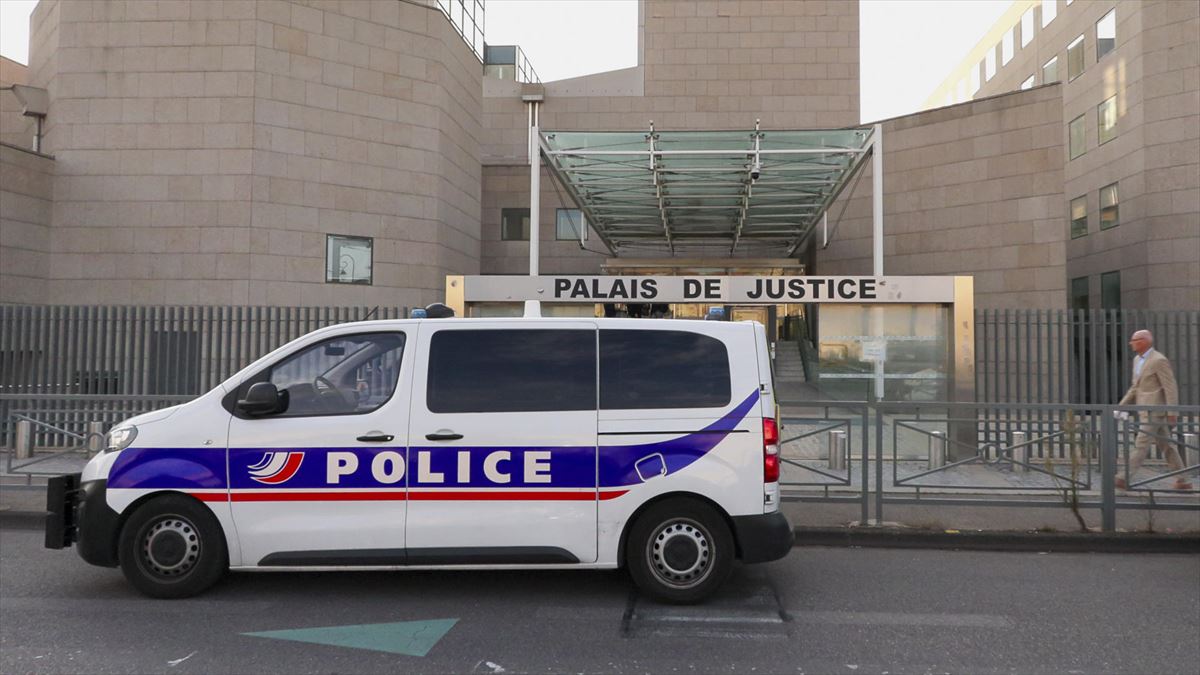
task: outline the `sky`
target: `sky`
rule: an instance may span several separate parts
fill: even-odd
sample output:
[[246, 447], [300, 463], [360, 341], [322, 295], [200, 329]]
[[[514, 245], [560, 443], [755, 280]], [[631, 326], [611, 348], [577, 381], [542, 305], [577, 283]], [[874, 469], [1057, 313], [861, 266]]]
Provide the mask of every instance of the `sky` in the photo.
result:
[[[861, 121], [868, 122], [914, 112], [1011, 4], [1011, 0], [862, 0], [860, 14], [861, 81]], [[542, 82], [637, 65], [637, 7], [636, 0], [485, 0], [485, 34], [488, 44], [520, 44]], [[0, 54], [23, 63], [28, 61], [28, 17], [36, 0], [0, 0]]]

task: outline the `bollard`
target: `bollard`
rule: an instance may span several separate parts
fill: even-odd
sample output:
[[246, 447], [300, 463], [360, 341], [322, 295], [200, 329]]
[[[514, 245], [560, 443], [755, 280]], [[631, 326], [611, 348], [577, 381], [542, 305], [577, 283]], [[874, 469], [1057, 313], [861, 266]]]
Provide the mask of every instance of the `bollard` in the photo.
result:
[[1198, 441], [1198, 435], [1194, 433], [1183, 433], [1183, 442], [1184, 446], [1181, 453], [1183, 462], [1185, 467], [1191, 467], [1200, 464], [1200, 448], [1197, 447]]
[[28, 459], [32, 457], [33, 449], [33, 436], [32, 423], [27, 420], [20, 420], [16, 422], [15, 437], [15, 459]]
[[829, 451], [828, 462], [828, 468], [832, 470], [846, 470], [846, 432], [839, 430], [834, 430], [829, 432], [828, 437], [828, 447]]
[[928, 458], [928, 469], [940, 468], [946, 464], [946, 456], [947, 446], [946, 433], [943, 431], [933, 431], [929, 439]]
[[87, 456], [90, 458], [100, 453], [104, 448], [105, 438], [104, 427], [104, 423], [100, 421], [91, 421], [87, 423], [86, 432], [86, 442]]
[[[1010, 435], [1010, 454], [1013, 461], [1012, 470], [1016, 472], [1027, 472], [1029, 467], [1022, 465], [1028, 463], [1029, 453], [1029, 446], [1023, 445], [1027, 440], [1026, 432], [1022, 431], [1013, 431]], [[1019, 445], [1023, 447], [1015, 447]]]

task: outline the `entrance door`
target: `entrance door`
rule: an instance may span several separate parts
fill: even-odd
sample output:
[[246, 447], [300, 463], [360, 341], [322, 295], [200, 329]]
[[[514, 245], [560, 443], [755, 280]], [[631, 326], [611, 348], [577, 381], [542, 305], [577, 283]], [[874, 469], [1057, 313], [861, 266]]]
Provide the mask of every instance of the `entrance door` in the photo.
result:
[[546, 328], [527, 328], [528, 322], [490, 322], [482, 324], [423, 323], [418, 340], [421, 358], [414, 375], [406, 536], [409, 564], [475, 564], [591, 562], [597, 559], [597, 517], [596, 448], [597, 426], [597, 335], [595, 322], [563, 321]]
[[397, 382], [411, 382], [411, 359], [403, 359], [406, 333], [396, 331], [350, 334], [326, 339], [302, 348], [250, 378], [238, 390], [241, 398], [254, 382], [271, 382], [289, 397], [287, 409], [278, 414], [254, 418], [234, 415], [229, 426], [229, 467], [231, 506], [245, 565], [403, 565], [405, 507], [405, 448], [408, 423], [408, 387]]

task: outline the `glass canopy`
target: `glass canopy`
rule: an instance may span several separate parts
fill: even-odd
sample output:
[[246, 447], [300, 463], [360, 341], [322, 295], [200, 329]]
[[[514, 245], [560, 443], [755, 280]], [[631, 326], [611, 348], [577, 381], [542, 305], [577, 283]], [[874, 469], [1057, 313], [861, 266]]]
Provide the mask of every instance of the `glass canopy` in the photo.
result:
[[577, 132], [549, 131], [541, 133], [541, 146], [549, 168], [587, 217], [590, 224], [615, 257], [630, 251], [696, 255], [722, 254], [791, 255], [818, 223], [823, 214], [868, 155], [872, 129], [764, 131], [657, 131], [652, 128], [647, 132]]

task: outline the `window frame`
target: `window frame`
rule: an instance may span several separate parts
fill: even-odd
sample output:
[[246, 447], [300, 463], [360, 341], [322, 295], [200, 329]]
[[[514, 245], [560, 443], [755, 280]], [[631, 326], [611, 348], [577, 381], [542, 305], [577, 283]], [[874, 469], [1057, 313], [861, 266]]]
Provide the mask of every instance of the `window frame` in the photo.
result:
[[[1119, 207], [1120, 203], [1119, 186], [1119, 180], [1099, 188], [1099, 201], [1100, 205], [1099, 214], [1099, 229], [1102, 231], [1117, 228], [1120, 224], [1120, 214]], [[1111, 187], [1114, 197], [1114, 201], [1107, 206], [1104, 204], [1106, 191]], [[1111, 209], [1115, 212], [1115, 216], [1112, 220], [1111, 224], [1107, 224], [1104, 217], [1106, 209]]]
[[[501, 208], [500, 229], [500, 237], [501, 241], [530, 241], [532, 225], [531, 210], [527, 207], [507, 207]], [[521, 225], [522, 234], [522, 238], [511, 238], [506, 236], [507, 232], [505, 227], [507, 215], [512, 212], [523, 213], [524, 221]]]
[[[1111, 9], [1095, 23], [1096, 37], [1096, 62], [1098, 63], [1102, 58], [1116, 49], [1117, 33], [1115, 10], [1115, 6]], [[1111, 18], [1112, 38], [1100, 38], [1101, 23]], [[1111, 40], [1110, 46], [1102, 52], [1103, 40]]]
[[[374, 238], [366, 236], [326, 233], [326, 248], [325, 265], [326, 269], [325, 284], [332, 284], [366, 286], [373, 286], [373, 280], [374, 262], [373, 258], [374, 248]], [[335, 238], [366, 241], [369, 255], [369, 270], [366, 280], [343, 280], [330, 276], [330, 256], [332, 252], [331, 246]]]
[[[1073, 160], [1086, 154], [1086, 112], [1071, 120], [1068, 124], [1068, 152], [1069, 160]], [[1074, 137], [1073, 128], [1076, 122], [1080, 123], [1081, 130], [1079, 136], [1081, 146], [1077, 155], [1075, 154], [1072, 141]]]
[[[1100, 274], [1100, 293], [1101, 309], [1121, 309], [1121, 297], [1122, 293], [1121, 280], [1121, 270], [1113, 270]], [[1106, 286], [1106, 280], [1116, 279], [1116, 302], [1115, 307], [1108, 302], [1109, 296]]]
[[[599, 354], [597, 327], [576, 324], [571, 326], [556, 326], [508, 328], [498, 327], [493, 328], [468, 326], [438, 330], [431, 335], [427, 344], [426, 372], [424, 382], [413, 386], [424, 386], [425, 412], [434, 415], [478, 414], [482, 415], [513, 414], [525, 415], [534, 414], [593, 412], [597, 411], [598, 401], [599, 380], [597, 369]], [[444, 336], [478, 336], [487, 334], [540, 332], [544, 333], [565, 332], [585, 334], [592, 351], [587, 370], [590, 374], [591, 388], [589, 404], [585, 407], [565, 407], [507, 410], [464, 410], [461, 404], [457, 407], [445, 408], [443, 399], [451, 396], [437, 391], [431, 386], [435, 376], [435, 366], [440, 362], [436, 360], [440, 355], [437, 341]]]
[[[556, 208], [555, 217], [555, 237], [556, 241], [586, 241], [588, 228], [586, 216], [581, 209], [565, 207]], [[578, 212], [580, 218], [581, 232], [568, 237], [562, 237], [559, 227], [561, 214], [564, 212], [573, 212]]]
[[[1078, 37], [1070, 42], [1067, 47], [1067, 81], [1072, 82], [1083, 74], [1086, 69], [1086, 56], [1085, 52], [1086, 46], [1085, 34], [1080, 34]], [[1078, 58], [1079, 70], [1072, 75], [1072, 50], [1078, 46]]]
[[[1089, 234], [1089, 216], [1087, 208], [1087, 196], [1086, 193], [1070, 200], [1068, 206], [1068, 219], [1070, 239], [1076, 239], [1084, 237]], [[1081, 217], [1076, 217], [1075, 212], [1075, 207], [1077, 203], [1082, 203], [1083, 209], [1083, 213]], [[1077, 222], [1082, 222], [1082, 228], [1076, 228]]]
[[[1071, 310], [1090, 309], [1090, 283], [1089, 276], [1085, 276], [1077, 277], [1070, 279], [1068, 286], [1068, 304]], [[1075, 300], [1080, 297], [1084, 298], [1085, 302], [1083, 307], [1076, 307]], [[1082, 282], [1085, 292], [1081, 295], [1076, 292], [1078, 282]]]
[[[1117, 138], [1117, 107], [1116, 94], [1097, 104], [1097, 131], [1098, 145], [1102, 145]], [[1104, 124], [1106, 106], [1111, 108], [1112, 124], [1106, 128]], [[1106, 139], [1104, 135], [1106, 130], [1112, 133]]]
[[[700, 332], [676, 329], [640, 329], [600, 328], [598, 339], [599, 376], [598, 381], [598, 406], [600, 411], [690, 410], [700, 409], [704, 410], [725, 408], [734, 402], [734, 378], [731, 370], [733, 361], [728, 344], [718, 337]], [[615, 380], [621, 373], [611, 361], [607, 365], [605, 361], [606, 336], [610, 339], [617, 338], [616, 333], [641, 334], [677, 334], [686, 336], [699, 342], [711, 341], [718, 345], [724, 357], [724, 368], [722, 372], [726, 399], [719, 403], [708, 401], [685, 401], [686, 405], [681, 405], [677, 402], [655, 400], [656, 405], [620, 406], [610, 400], [606, 400], [606, 374]], [[629, 386], [618, 386], [614, 388], [621, 391], [627, 390]], [[618, 382], [617, 385], [628, 385], [628, 382]], [[694, 379], [692, 385], [703, 381]], [[617, 401], [616, 403], [629, 403], [629, 401]]]
[[[235, 417], [245, 420], [274, 419], [303, 419], [319, 417], [335, 417], [367, 415], [383, 410], [392, 400], [399, 389], [399, 380], [403, 370], [405, 354], [409, 345], [407, 331], [394, 329], [352, 332], [328, 337], [299, 347], [289, 352], [247, 377], [228, 393], [222, 401], [223, 407]], [[400, 337], [401, 359], [391, 394], [374, 409], [358, 412], [342, 412], [296, 415], [288, 415], [286, 410], [282, 413], [249, 416], [241, 413], [237, 406], [237, 401], [244, 397], [252, 385], [263, 382], [270, 382], [272, 372], [279, 365], [309, 350], [330, 342], [373, 335], [396, 335]]]
[[[1041, 68], [1043, 85], [1053, 82], [1060, 82], [1061, 78], [1059, 77], [1058, 66], [1059, 55], [1056, 54], [1044, 63]], [[1053, 64], [1054, 70], [1054, 75], [1052, 79], [1046, 75], [1046, 69]]]
[[[1041, 23], [1042, 29], [1046, 27], [1057, 17], [1057, 0], [1042, 0], [1041, 5]], [[1049, 8], [1050, 12], [1046, 12], [1047, 8]]]

